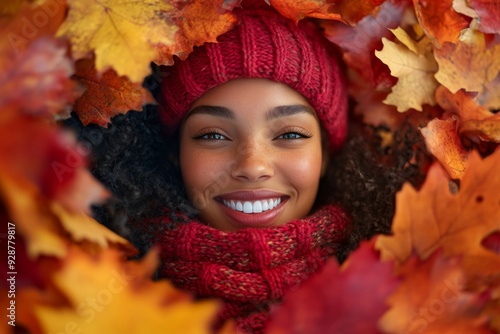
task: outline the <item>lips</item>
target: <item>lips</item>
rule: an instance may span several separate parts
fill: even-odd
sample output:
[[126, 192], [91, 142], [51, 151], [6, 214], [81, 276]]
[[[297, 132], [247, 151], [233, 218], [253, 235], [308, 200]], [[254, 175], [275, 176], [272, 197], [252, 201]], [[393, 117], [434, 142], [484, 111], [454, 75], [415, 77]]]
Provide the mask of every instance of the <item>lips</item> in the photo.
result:
[[243, 227], [262, 227], [271, 226], [276, 219], [283, 210], [284, 205], [288, 198], [288, 196], [273, 191], [265, 190], [257, 190], [253, 191], [238, 191], [218, 196], [215, 198], [222, 210], [234, 224]]

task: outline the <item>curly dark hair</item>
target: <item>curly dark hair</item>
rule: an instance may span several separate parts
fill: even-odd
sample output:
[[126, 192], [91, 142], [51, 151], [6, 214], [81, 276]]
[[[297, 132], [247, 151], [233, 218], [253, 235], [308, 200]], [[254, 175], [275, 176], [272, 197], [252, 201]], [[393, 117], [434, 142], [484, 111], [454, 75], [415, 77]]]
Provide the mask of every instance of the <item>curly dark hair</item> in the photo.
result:
[[[79, 139], [92, 148], [91, 161], [91, 171], [114, 195], [104, 206], [94, 207], [95, 218], [103, 224], [128, 239], [143, 253], [151, 246], [152, 237], [159, 228], [157, 224], [148, 224], [149, 219], [167, 215], [173, 222], [182, 223], [182, 219], [174, 213], [181, 211], [190, 219], [198, 212], [186, 197], [178, 166], [172, 157], [178, 155], [178, 143], [175, 137], [168, 137], [163, 134], [156, 106], [146, 106], [142, 112], [131, 111], [124, 115], [115, 116], [107, 129], [94, 125], [83, 126], [76, 114], [64, 122], [65, 126], [75, 130]], [[394, 143], [388, 148], [380, 149], [378, 131], [383, 129], [368, 126], [356, 119], [351, 119], [348, 138], [343, 149], [330, 158], [330, 164], [317, 197], [317, 205], [336, 201], [351, 215], [353, 222], [350, 236], [338, 257], [341, 261], [363, 240], [371, 238], [375, 234], [389, 234], [395, 207], [395, 194], [406, 180], [417, 186], [422, 183], [425, 171], [424, 167], [430, 158], [426, 153], [420, 132], [408, 122], [394, 134]]]

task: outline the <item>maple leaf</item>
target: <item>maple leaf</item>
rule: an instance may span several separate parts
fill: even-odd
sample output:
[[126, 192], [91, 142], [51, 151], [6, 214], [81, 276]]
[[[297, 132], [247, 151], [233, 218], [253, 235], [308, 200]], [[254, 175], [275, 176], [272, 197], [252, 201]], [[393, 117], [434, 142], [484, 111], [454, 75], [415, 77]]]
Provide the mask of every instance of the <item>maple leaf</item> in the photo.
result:
[[374, 51], [382, 47], [381, 37], [389, 38], [393, 36], [389, 30], [397, 27], [402, 18], [405, 7], [404, 4], [396, 5], [391, 2], [384, 2], [376, 14], [366, 16], [362, 19], [354, 26], [349, 26], [337, 21], [322, 21], [321, 25], [325, 30], [325, 36], [332, 42], [338, 45], [343, 51], [342, 55], [345, 62], [360, 75], [363, 77], [378, 90], [388, 89], [394, 85], [396, 81], [390, 74], [388, 67], [384, 64], [375, 55]]
[[495, 0], [470, 0], [470, 5], [476, 13], [479, 19], [479, 30], [485, 33], [500, 34], [500, 23], [498, 19], [500, 16], [500, 3]]
[[42, 305], [36, 306], [36, 315], [44, 331], [50, 333], [64, 332], [70, 323], [73, 329], [86, 333], [156, 333], [160, 332], [171, 333], [210, 333], [210, 323], [218, 309], [218, 303], [211, 301], [193, 302], [188, 294], [176, 290], [168, 281], [153, 282], [144, 276], [152, 271], [150, 267], [157, 261], [145, 260], [151, 264], [143, 266], [137, 265], [133, 268], [124, 267], [119, 253], [108, 250], [93, 258], [73, 248], [64, 259], [62, 268], [53, 274], [53, 282], [71, 303], [71, 307], [63, 308], [54, 308]]
[[357, 0], [334, 2], [322, 0], [293, 1], [289, 0], [269, 0], [270, 4], [279, 11], [282, 15], [291, 19], [297, 22], [305, 17], [312, 17], [322, 19], [339, 20], [347, 23], [351, 25], [355, 25], [359, 21], [366, 16], [374, 13], [385, 0]]
[[470, 28], [464, 30], [457, 44], [448, 43], [444, 43], [441, 49], [436, 49], [434, 52], [436, 60], [439, 65], [439, 69], [434, 77], [454, 94], [462, 88], [469, 92], [475, 92], [482, 93], [485, 86], [495, 80], [500, 71], [500, 45], [496, 45], [491, 47], [486, 47], [485, 36], [481, 33]]
[[161, 44], [157, 48], [158, 55], [154, 62], [160, 65], [173, 65], [173, 55], [177, 56], [182, 60], [186, 59], [195, 46], [199, 46], [207, 42], [216, 42], [218, 36], [228, 31], [233, 27], [237, 20], [235, 16], [225, 8], [223, 0], [212, 0], [208, 1], [200, 0], [189, 1], [181, 10], [171, 12], [171, 19], [176, 23], [179, 28], [174, 37], [175, 42], [170, 45]]
[[7, 1], [1, 2], [10, 8], [12, 16], [2, 18], [0, 13], [0, 36], [6, 37], [0, 39], [0, 50], [4, 50], [11, 49], [16, 55], [23, 51], [28, 45], [43, 36], [49, 37], [53, 37], [65, 18], [66, 10], [66, 5], [65, 1], [56, 0], [48, 1], [37, 1], [32, 5], [28, 4], [25, 0], [20, 0], [16, 1]]
[[399, 112], [404, 112], [412, 108], [422, 112], [422, 104], [435, 105], [434, 92], [438, 85], [434, 78], [434, 74], [437, 70], [437, 65], [432, 54], [431, 41], [427, 38], [423, 37], [417, 42], [412, 39], [408, 35], [402, 28], [396, 28], [393, 32], [397, 38], [402, 44], [397, 44], [385, 38], [382, 39], [384, 47], [381, 51], [375, 51], [376, 56], [389, 67], [391, 71], [391, 75], [398, 78], [398, 82], [392, 87], [392, 91], [383, 102], [395, 106]]
[[108, 70], [98, 78], [97, 72], [94, 67], [93, 60], [83, 59], [76, 62], [76, 72], [75, 76], [79, 82], [85, 86], [86, 90], [80, 98], [75, 103], [74, 110], [78, 115], [84, 126], [93, 123], [106, 127], [110, 123], [113, 116], [132, 110], [142, 111], [142, 105], [150, 103], [154, 103], [154, 99], [149, 91], [145, 89], [138, 83], [132, 83], [126, 76], [119, 77], [114, 70]]
[[90, 1], [78, 0], [68, 0], [69, 10], [68, 16], [56, 34], [70, 39], [72, 46], [72, 55], [75, 60], [88, 57], [93, 53], [95, 54], [96, 68], [99, 74], [111, 68], [115, 69], [119, 76], [125, 75], [129, 77], [132, 82], [141, 82], [150, 72], [150, 64], [156, 55], [155, 48], [157, 44], [171, 45], [176, 27], [166, 19], [166, 13], [173, 8], [164, 1], [158, 0], [135, 1], [131, 0], [94, 0]]
[[388, 299], [391, 307], [380, 320], [380, 326], [384, 333], [391, 334], [406, 333], [410, 334], [419, 333], [432, 333], [493, 334], [492, 330], [487, 327], [488, 318], [481, 314], [487, 301], [487, 296], [476, 293], [464, 291], [466, 276], [458, 258], [445, 258], [441, 252], [436, 252], [425, 261], [421, 261], [414, 256], [407, 261], [399, 271], [403, 279], [395, 292]]
[[452, 7], [453, 0], [430, 1], [420, 0], [413, 0], [415, 8], [415, 13], [422, 28], [426, 35], [434, 44], [439, 49], [444, 42], [456, 43], [462, 29], [464, 29], [469, 26], [469, 21], [463, 16], [455, 11]]
[[470, 156], [469, 165], [461, 181], [458, 193], [452, 194], [449, 189], [449, 180], [439, 163], [432, 165], [427, 173], [427, 177], [420, 191], [416, 191], [410, 184], [404, 184], [402, 189], [396, 196], [396, 210], [392, 227], [393, 236], [382, 236], [377, 239], [376, 247], [381, 250], [381, 256], [385, 259], [395, 259], [400, 263], [404, 263], [414, 251], [422, 259], [428, 258], [436, 249], [442, 248], [446, 256], [462, 256], [467, 273], [472, 276], [498, 274], [500, 270], [500, 256], [484, 247], [481, 242], [492, 233], [500, 229], [500, 211], [498, 207], [500, 200], [500, 194], [497, 190], [500, 186], [500, 176], [497, 172], [497, 168], [500, 163], [500, 151], [498, 150], [490, 156], [482, 160], [477, 152], [473, 151]]
[[467, 169], [469, 161], [469, 151], [464, 148], [457, 132], [457, 122], [456, 118], [450, 118], [446, 120], [435, 119], [429, 122], [426, 127], [422, 128], [421, 132], [425, 139], [426, 145], [428, 149], [433, 155], [442, 165], [445, 168], [451, 179], [461, 179], [465, 173]]
[[[297, 289], [288, 294], [283, 304], [278, 307], [272, 315], [266, 333], [272, 334], [287, 333], [306, 333], [310, 334], [339, 333], [379, 333], [377, 326], [377, 321], [387, 307], [385, 300], [395, 290], [399, 280], [392, 275], [393, 265], [387, 262], [379, 262], [379, 255], [373, 248], [373, 241], [362, 243], [360, 247], [350, 255], [346, 262], [340, 268], [334, 260], [329, 261], [320, 271], [305, 282]], [[354, 296], [362, 296], [361, 300]]]
[[436, 91], [436, 99], [439, 105], [448, 113], [456, 114], [459, 118], [459, 125], [458, 129], [460, 134], [472, 137], [477, 136], [482, 140], [500, 142], [500, 115], [492, 113], [485, 108], [476, 104], [477, 98], [474, 98], [474, 94], [470, 93], [466, 93], [463, 89], [454, 94], [441, 85]]
[[64, 108], [75, 101], [80, 93], [74, 81], [69, 79], [73, 72], [73, 64], [66, 56], [66, 48], [62, 47], [52, 38], [38, 38], [15, 57], [12, 50], [0, 50], [0, 105], [0, 109], [11, 105], [31, 114], [51, 117], [55, 115], [59, 118], [67, 118], [70, 114]]

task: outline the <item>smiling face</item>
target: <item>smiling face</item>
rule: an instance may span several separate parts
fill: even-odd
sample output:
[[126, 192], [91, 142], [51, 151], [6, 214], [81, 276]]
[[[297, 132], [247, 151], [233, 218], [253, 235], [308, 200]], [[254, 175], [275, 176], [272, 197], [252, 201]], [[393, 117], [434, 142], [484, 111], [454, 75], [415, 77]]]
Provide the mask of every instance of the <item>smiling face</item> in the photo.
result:
[[322, 170], [324, 164], [320, 125], [313, 109], [304, 97], [286, 85], [269, 80], [252, 78], [232, 80], [207, 92], [194, 103], [181, 125], [180, 140], [180, 166], [188, 197], [199, 210], [201, 218], [212, 227], [225, 231], [234, 231], [244, 227], [263, 227], [283, 225], [291, 220], [304, 217], [309, 213], [314, 203]]

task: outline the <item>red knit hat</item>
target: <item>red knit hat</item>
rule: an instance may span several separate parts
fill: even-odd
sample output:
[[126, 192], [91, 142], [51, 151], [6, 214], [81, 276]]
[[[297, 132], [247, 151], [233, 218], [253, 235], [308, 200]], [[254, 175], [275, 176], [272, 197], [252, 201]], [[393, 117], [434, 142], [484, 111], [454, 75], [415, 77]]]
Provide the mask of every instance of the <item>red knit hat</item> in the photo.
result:
[[193, 103], [197, 99], [210, 89], [233, 79], [242, 78], [266, 78], [286, 84], [303, 95], [313, 107], [329, 137], [330, 150], [337, 150], [345, 140], [347, 129], [347, 91], [345, 81], [331, 43], [327, 41], [311, 22], [300, 21], [298, 25], [271, 9], [257, 9], [235, 9], [234, 12], [239, 20], [239, 24], [218, 38], [218, 43], [207, 43], [201, 47], [196, 47], [185, 61], [176, 60], [162, 84], [159, 100], [161, 120], [168, 129], [176, 128]]

